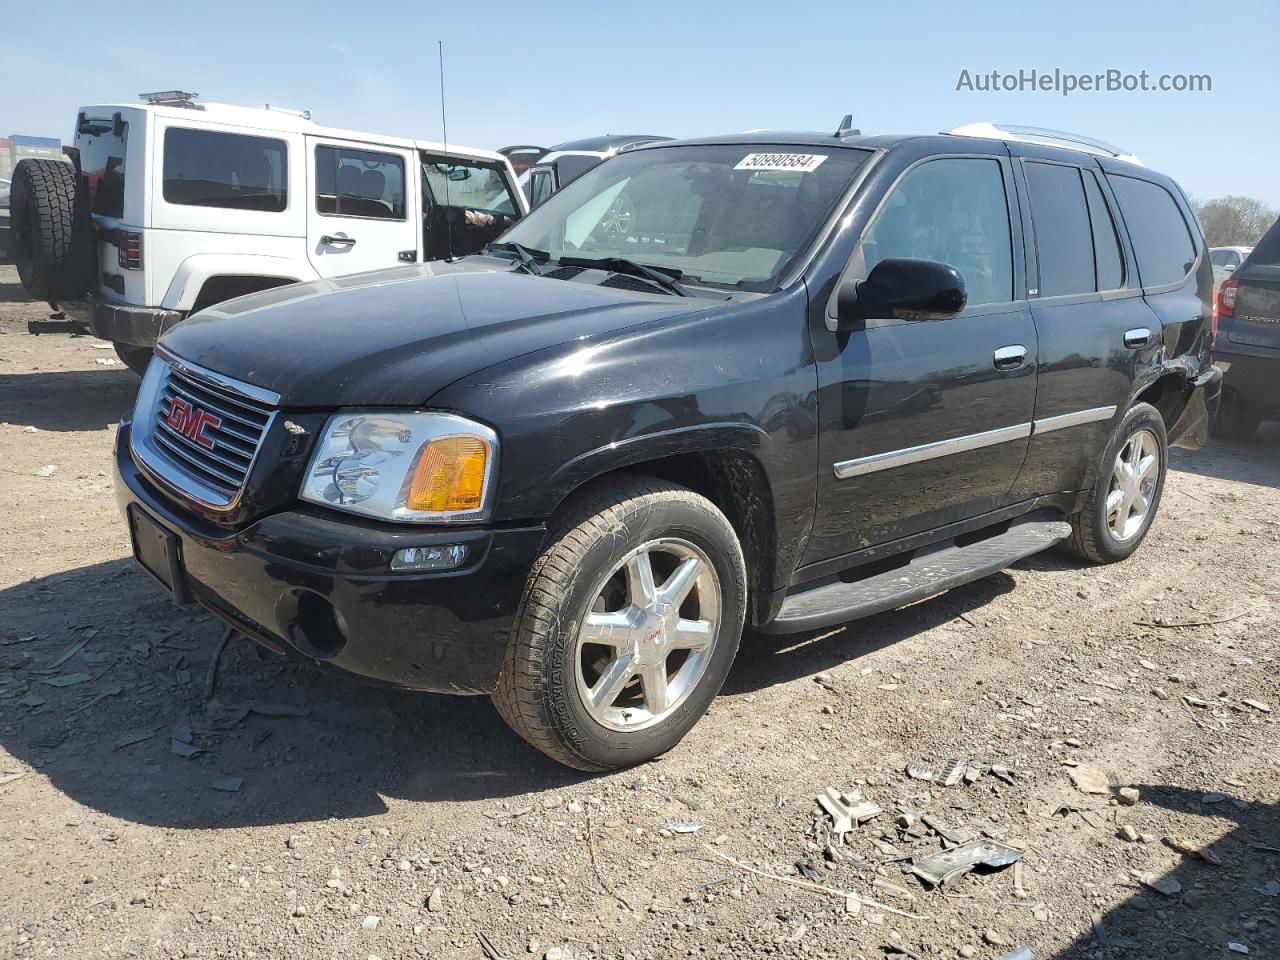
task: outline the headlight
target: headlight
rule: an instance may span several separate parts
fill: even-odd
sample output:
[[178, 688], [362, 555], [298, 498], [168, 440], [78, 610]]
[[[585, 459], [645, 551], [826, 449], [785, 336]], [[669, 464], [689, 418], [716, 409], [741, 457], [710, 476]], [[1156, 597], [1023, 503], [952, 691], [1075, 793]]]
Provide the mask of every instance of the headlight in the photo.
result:
[[497, 451], [496, 433], [483, 425], [452, 414], [427, 412], [347, 411], [331, 417], [309, 464], [300, 495], [303, 500], [385, 520], [413, 522], [441, 522], [480, 519], [487, 513]]

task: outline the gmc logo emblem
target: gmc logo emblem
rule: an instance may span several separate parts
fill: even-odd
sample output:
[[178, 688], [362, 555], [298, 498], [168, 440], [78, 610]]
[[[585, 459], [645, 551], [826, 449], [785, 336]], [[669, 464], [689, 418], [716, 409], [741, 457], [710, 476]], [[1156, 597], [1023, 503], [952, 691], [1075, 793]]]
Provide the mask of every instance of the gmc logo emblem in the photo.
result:
[[211, 449], [215, 446], [213, 440], [205, 434], [206, 429], [221, 427], [222, 418], [194, 406], [177, 396], [171, 396], [164, 417], [165, 423], [173, 430], [207, 448]]

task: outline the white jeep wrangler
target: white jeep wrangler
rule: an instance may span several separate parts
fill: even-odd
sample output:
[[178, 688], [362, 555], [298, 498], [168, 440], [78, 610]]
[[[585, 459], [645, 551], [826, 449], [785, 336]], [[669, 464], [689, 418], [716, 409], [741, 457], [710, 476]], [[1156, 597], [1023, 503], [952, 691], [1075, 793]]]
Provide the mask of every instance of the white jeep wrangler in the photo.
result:
[[24, 160], [14, 172], [12, 252], [26, 290], [115, 344], [119, 356], [133, 369], [142, 371], [159, 334], [191, 313], [230, 298], [284, 284], [476, 252], [529, 209], [507, 159], [494, 151], [321, 127], [304, 113], [199, 102], [194, 95], [177, 92], [143, 95], [144, 104], [82, 107], [76, 120], [74, 165], [55, 160]]

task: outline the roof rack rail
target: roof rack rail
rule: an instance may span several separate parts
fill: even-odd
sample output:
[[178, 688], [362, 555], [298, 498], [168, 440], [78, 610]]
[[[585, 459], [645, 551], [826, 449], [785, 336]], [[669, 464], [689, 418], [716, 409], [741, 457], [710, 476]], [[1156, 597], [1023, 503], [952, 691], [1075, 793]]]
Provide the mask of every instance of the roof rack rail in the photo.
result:
[[999, 124], [983, 121], [963, 125], [941, 132], [945, 135], [963, 136], [1065, 147], [1096, 155], [1109, 156], [1119, 160], [1141, 165], [1141, 161], [1134, 155], [1120, 148], [1102, 141], [1079, 134], [1039, 127], [1009, 124]]
[[199, 95], [194, 93], [176, 90], [153, 92], [139, 94], [140, 99], [151, 105], [162, 105], [181, 106], [200, 109], [199, 105], [194, 102]]

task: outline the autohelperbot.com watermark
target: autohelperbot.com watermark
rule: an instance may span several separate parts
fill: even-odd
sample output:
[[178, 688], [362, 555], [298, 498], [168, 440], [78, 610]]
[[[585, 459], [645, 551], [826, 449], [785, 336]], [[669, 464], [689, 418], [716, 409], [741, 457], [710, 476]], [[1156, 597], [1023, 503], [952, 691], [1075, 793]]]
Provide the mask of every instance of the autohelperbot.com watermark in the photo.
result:
[[966, 68], [961, 70], [955, 86], [956, 92], [1035, 92], [1056, 93], [1067, 96], [1077, 93], [1160, 92], [1196, 93], [1211, 92], [1213, 87], [1212, 75], [1205, 73], [1155, 73], [1145, 70], [1135, 72], [1112, 68], [1101, 72], [1081, 73], [1061, 70], [1021, 69], [1014, 71], [972, 71]]

